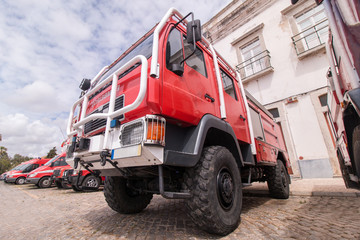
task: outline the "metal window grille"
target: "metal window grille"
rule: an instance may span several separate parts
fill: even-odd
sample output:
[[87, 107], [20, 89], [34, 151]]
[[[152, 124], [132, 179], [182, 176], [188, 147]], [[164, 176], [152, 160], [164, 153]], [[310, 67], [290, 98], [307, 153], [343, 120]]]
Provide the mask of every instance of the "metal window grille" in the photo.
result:
[[313, 26], [308, 28], [301, 32], [293, 36], [292, 39], [297, 55], [301, 54], [317, 47], [324, 44], [326, 42], [328, 34], [328, 20], [326, 19]]
[[253, 75], [261, 72], [267, 69], [272, 68], [270, 60], [270, 53], [268, 50], [264, 50], [256, 55], [240, 63], [240, 64], [236, 66], [236, 70], [239, 72], [242, 79], [243, 80]]

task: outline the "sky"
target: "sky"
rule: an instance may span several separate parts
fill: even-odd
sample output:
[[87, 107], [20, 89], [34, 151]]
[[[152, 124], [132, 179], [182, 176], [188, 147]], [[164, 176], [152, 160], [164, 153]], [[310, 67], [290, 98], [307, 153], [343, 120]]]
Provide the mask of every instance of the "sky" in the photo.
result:
[[35, 157], [46, 155], [51, 148], [56, 147], [60, 154], [61, 144], [66, 139], [66, 127], [70, 109], [72, 105], [78, 98], [80, 93], [79, 84], [83, 78], [93, 78], [101, 68], [112, 63], [117, 57], [154, 26], [162, 17], [170, 7], [175, 7], [184, 15], [192, 11], [196, 19], [200, 19], [202, 24], [207, 21], [228, 4], [232, 0], [160, 0], [156, 1], [136, 0], [127, 1], [123, 0], [78, 0], [74, 1], [58, 0], [0, 0], [0, 132], [2, 139], [0, 146], [7, 147], [9, 155], [20, 154], [24, 156]]

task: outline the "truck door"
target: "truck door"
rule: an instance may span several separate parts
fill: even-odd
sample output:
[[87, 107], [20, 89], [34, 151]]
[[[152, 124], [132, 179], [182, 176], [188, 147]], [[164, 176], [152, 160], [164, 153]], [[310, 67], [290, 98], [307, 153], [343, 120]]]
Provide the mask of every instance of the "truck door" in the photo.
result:
[[[212, 71], [212, 69], [207, 69], [205, 60], [204, 51], [199, 47], [197, 47], [195, 53], [184, 62], [183, 63], [184, 57], [189, 56], [193, 50], [193, 46], [188, 44], [184, 38], [183, 34], [177, 29], [173, 27], [170, 32], [166, 41], [165, 58], [165, 65], [163, 74], [162, 105], [163, 114], [170, 116], [175, 119], [182, 120], [193, 124], [197, 124], [201, 117], [207, 113], [215, 115], [219, 115], [219, 111], [216, 107], [217, 96], [215, 90], [215, 84], [212, 78], [209, 78], [208, 71]], [[173, 68], [175, 64], [183, 65], [183, 73], [178, 75]]]
[[236, 89], [235, 84], [237, 84], [236, 80], [232, 78], [230, 74], [225, 71], [223, 67], [220, 67], [220, 73], [222, 80], [224, 92], [224, 97], [226, 113], [227, 118], [226, 121], [228, 121], [232, 127], [234, 131], [237, 138], [238, 139], [244, 142], [250, 142], [250, 135], [247, 122], [247, 117], [245, 113], [245, 109], [244, 100], [237, 88]]

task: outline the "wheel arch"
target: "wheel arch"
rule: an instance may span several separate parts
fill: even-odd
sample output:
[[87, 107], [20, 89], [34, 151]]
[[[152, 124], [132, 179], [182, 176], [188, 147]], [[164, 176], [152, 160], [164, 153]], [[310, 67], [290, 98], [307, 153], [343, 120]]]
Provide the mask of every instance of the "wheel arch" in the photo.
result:
[[233, 130], [230, 124], [223, 120], [209, 114], [207, 114], [202, 118], [197, 126], [187, 128], [183, 128], [175, 125], [167, 125], [166, 132], [166, 140], [164, 164], [167, 165], [187, 167], [194, 167], [200, 158], [204, 147], [215, 145], [225, 146], [233, 155], [239, 167], [244, 165], [240, 147]]
[[353, 156], [352, 137], [353, 132], [358, 125], [360, 125], [360, 118], [358, 113], [356, 109], [353, 104], [350, 103], [346, 108], [343, 113], [343, 119], [346, 135], [348, 145], [349, 155], [352, 161], [354, 160]]

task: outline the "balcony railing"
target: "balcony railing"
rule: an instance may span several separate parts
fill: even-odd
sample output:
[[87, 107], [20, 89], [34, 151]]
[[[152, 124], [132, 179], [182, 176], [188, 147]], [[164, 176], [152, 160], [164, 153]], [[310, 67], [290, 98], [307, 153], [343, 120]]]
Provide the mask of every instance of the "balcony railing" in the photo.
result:
[[303, 54], [303, 53], [313, 49], [319, 46], [324, 44], [326, 42], [328, 35], [328, 20], [326, 19], [311, 27], [293, 36], [292, 39], [297, 55]]
[[268, 69], [272, 68], [270, 60], [270, 54], [268, 50], [263, 51], [251, 58], [244, 61], [243, 62], [236, 66], [236, 70], [240, 73], [241, 79], [243, 80], [258, 73], [262, 72]]

